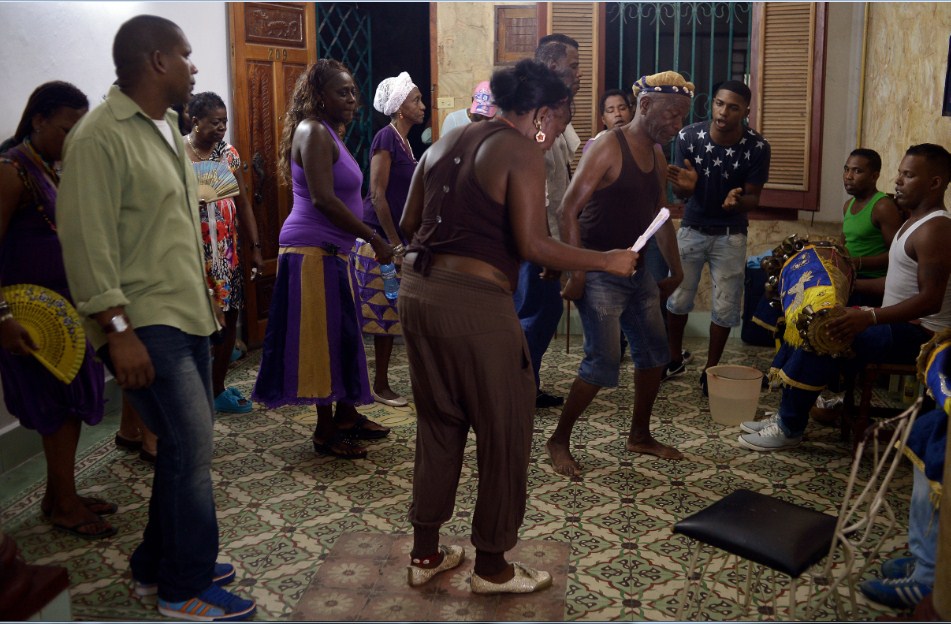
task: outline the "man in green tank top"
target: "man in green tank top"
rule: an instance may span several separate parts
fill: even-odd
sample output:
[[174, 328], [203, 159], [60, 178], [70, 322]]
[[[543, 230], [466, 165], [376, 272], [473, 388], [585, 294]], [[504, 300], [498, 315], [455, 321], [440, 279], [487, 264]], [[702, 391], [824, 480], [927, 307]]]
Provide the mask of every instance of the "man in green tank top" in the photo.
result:
[[892, 240], [904, 220], [895, 203], [889, 196], [876, 188], [881, 168], [881, 157], [873, 150], [860, 148], [852, 151], [844, 166], [843, 179], [845, 189], [852, 198], [843, 205], [843, 233], [844, 243], [851, 255], [857, 279], [884, 277], [888, 264], [888, 250]]

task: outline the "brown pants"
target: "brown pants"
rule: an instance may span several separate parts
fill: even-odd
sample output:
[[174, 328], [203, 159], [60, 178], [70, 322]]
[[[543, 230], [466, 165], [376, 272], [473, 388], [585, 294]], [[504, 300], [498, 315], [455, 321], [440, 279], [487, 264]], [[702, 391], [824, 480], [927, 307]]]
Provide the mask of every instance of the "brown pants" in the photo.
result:
[[479, 550], [500, 554], [514, 547], [525, 512], [527, 492], [527, 472], [533, 428], [535, 384], [528, 349], [510, 294], [490, 282], [461, 273], [434, 267], [429, 277], [423, 277], [405, 265], [399, 304], [418, 419], [413, 498], [409, 518], [417, 532], [428, 532], [438, 536], [438, 528], [452, 516], [469, 428], [475, 431], [479, 480], [473, 523], [472, 544]]

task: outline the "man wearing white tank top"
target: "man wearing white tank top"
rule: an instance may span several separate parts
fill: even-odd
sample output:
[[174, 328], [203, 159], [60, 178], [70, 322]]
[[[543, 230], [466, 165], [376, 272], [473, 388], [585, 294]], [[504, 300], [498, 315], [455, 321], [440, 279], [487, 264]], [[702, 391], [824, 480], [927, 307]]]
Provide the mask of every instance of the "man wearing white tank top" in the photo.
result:
[[[882, 308], [846, 308], [844, 315], [829, 324], [829, 335], [836, 340], [852, 341], [857, 363], [914, 363], [921, 346], [937, 331], [951, 327], [951, 289], [948, 284], [951, 273], [951, 250], [947, 247], [951, 237], [951, 217], [944, 204], [944, 197], [951, 178], [951, 155], [944, 147], [933, 144], [919, 144], [909, 148], [901, 162], [895, 182], [895, 202], [910, 216], [897, 233], [890, 248], [887, 275], [873, 281], [884, 294]], [[773, 451], [794, 447], [800, 443], [807, 423], [809, 411], [820, 391], [784, 386], [778, 414], [764, 420], [743, 423], [738, 441], [742, 446], [758, 451]], [[838, 372], [830, 357], [803, 352], [801, 366]]]

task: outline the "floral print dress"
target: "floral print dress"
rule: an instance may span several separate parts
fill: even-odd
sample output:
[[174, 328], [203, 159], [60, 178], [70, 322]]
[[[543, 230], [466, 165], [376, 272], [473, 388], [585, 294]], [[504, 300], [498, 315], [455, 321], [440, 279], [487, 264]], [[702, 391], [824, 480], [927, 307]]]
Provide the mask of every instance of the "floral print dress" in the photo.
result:
[[[243, 277], [238, 254], [238, 219], [237, 208], [233, 198], [227, 198], [200, 206], [200, 213], [205, 259], [205, 265], [209, 288], [213, 290], [215, 300], [224, 312], [233, 309], [239, 310], [243, 304]], [[240, 174], [241, 161], [237, 150], [225, 141], [221, 141], [213, 149], [208, 160], [226, 163], [236, 177]]]

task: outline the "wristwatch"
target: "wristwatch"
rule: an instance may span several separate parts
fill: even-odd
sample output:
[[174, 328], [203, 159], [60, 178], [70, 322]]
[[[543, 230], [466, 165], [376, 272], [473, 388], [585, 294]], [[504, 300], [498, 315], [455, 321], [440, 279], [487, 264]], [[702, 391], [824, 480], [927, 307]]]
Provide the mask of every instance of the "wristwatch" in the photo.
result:
[[131, 327], [128, 317], [124, 314], [120, 313], [112, 317], [107, 325], [102, 328], [105, 334], [115, 333], [121, 333], [127, 330]]

